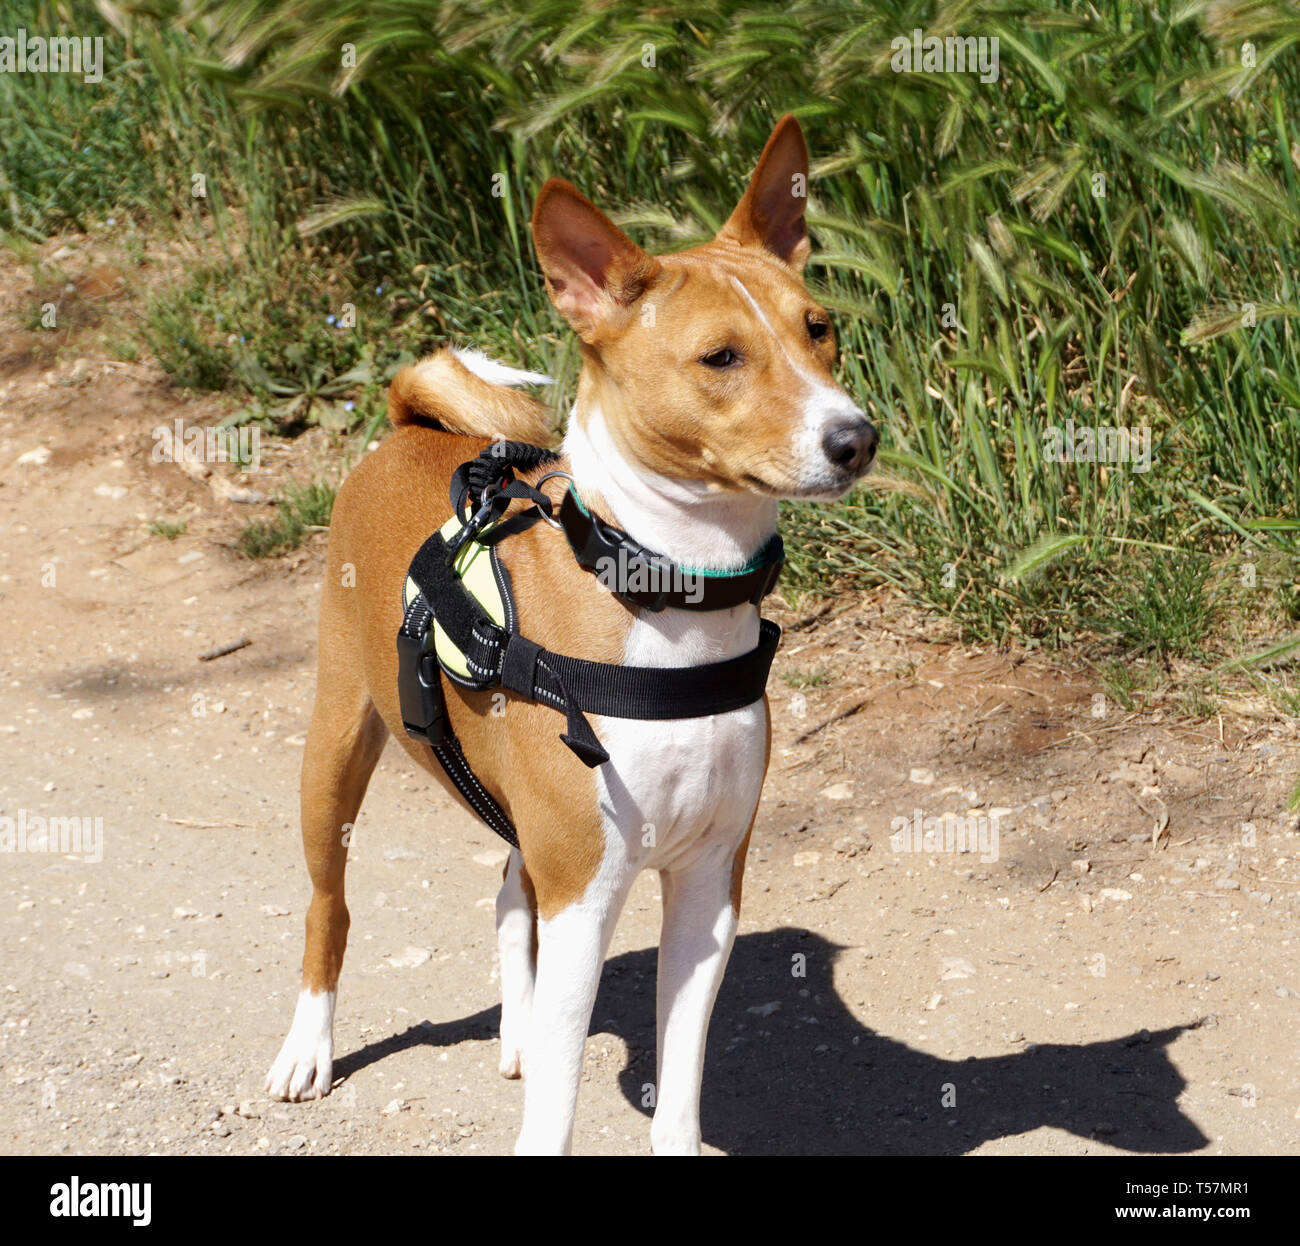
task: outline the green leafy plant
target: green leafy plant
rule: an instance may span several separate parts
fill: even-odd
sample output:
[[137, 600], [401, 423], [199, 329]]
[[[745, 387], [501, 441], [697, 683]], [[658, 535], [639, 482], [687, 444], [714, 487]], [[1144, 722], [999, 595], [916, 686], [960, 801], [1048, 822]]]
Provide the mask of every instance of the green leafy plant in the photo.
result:
[[[64, 81], [0, 82], [0, 113], [13, 118], [0, 159], [0, 227], [31, 238], [68, 224], [89, 228], [119, 204], [208, 230], [225, 245], [244, 343], [230, 344], [216, 293], [157, 322], [158, 354], [173, 375], [248, 392], [250, 415], [288, 429], [333, 420], [348, 385], [369, 403], [396, 360], [435, 339], [462, 338], [558, 378], [557, 399], [571, 397], [577, 354], [547, 304], [527, 235], [531, 198], [547, 175], [565, 175], [588, 191], [645, 245], [670, 250], [710, 237], [736, 199], [775, 116], [790, 109], [803, 118], [814, 155], [807, 214], [817, 247], [808, 277], [837, 320], [842, 380], [883, 430], [878, 481], [832, 507], [785, 506], [789, 590], [797, 596], [888, 584], [979, 640], [1053, 644], [1088, 641], [1167, 655], [1210, 648], [1216, 596], [1209, 580], [1180, 602], [1178, 574], [1239, 551], [1295, 559], [1300, 491], [1300, 175], [1293, 154], [1300, 142], [1300, 15], [1289, 0], [1194, 0], [1174, 10], [1135, 0], [859, 3], [668, 0], [649, 9], [630, 0], [368, 0], [129, 0], [123, 7], [136, 56], [113, 69], [105, 107]], [[890, 41], [916, 27], [999, 39], [998, 78], [893, 72]], [[1063, 458], [1049, 450], [1052, 429], [1128, 429], [1146, 438], [1147, 462]], [[318, 330], [343, 291], [380, 291], [353, 334]], [[191, 172], [207, 172], [207, 199], [191, 195]], [[105, 27], [89, 5], [75, 5], [91, 32]], [[1275, 609], [1292, 610], [1294, 587], [1277, 591]], [[343, 43], [357, 47], [356, 64], [339, 64]]]
[[321, 481], [291, 486], [276, 503], [277, 515], [271, 520], [251, 520], [239, 535], [235, 548], [246, 558], [256, 560], [284, 553], [299, 548], [310, 532], [328, 527], [336, 490], [334, 485]]

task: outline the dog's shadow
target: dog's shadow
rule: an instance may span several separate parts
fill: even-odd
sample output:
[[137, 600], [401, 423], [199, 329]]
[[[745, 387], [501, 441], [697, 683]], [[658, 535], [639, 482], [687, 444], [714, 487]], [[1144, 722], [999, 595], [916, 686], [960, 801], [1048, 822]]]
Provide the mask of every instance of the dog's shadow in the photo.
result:
[[[1030, 1045], [1013, 1054], [955, 1059], [932, 1056], [864, 1027], [843, 1004], [832, 979], [834, 959], [843, 949], [806, 929], [784, 928], [742, 936], [736, 943], [710, 1027], [701, 1112], [704, 1141], [732, 1154], [962, 1154], [989, 1140], [1016, 1136], [1046, 1125], [1132, 1152], [1188, 1153], [1207, 1145], [1208, 1139], [1177, 1105], [1185, 1084], [1166, 1048], [1195, 1023], [1089, 1043]], [[624, 1096], [648, 1116], [652, 1111], [655, 1070], [655, 950], [647, 949], [614, 958], [605, 968], [593, 1016], [592, 1032], [618, 1035], [631, 1054], [619, 1077]], [[495, 1039], [500, 1012], [498, 1006], [447, 1024], [424, 1023], [339, 1058], [334, 1073], [344, 1078], [393, 1052], [416, 1046], [445, 1047], [470, 1039]]]

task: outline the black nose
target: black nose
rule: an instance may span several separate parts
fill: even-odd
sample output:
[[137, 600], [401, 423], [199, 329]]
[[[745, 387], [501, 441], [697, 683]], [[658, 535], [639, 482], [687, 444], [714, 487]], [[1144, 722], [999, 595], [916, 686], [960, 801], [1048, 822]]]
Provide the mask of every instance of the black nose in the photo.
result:
[[838, 467], [847, 472], [858, 473], [865, 470], [874, 457], [879, 439], [877, 431], [870, 422], [861, 421], [835, 426], [823, 436], [823, 449], [829, 460]]

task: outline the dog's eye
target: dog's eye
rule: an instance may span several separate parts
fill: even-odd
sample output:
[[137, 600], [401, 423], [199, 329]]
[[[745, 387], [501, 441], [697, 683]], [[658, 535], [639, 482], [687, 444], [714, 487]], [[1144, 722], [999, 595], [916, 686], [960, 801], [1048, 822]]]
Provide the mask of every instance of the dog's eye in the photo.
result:
[[720, 369], [729, 367], [738, 361], [738, 354], [729, 348], [723, 348], [709, 353], [701, 357], [700, 362], [709, 367]]
[[807, 327], [810, 338], [814, 341], [822, 341], [827, 337], [830, 331], [830, 327], [828, 323], [824, 321], [810, 317], [807, 322]]

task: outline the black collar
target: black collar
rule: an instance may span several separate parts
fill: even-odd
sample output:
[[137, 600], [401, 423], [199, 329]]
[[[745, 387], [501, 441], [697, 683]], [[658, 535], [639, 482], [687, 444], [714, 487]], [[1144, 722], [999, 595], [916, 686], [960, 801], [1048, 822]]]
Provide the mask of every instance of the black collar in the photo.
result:
[[776, 533], [753, 560], [739, 570], [722, 572], [685, 568], [645, 548], [623, 531], [587, 511], [571, 485], [561, 501], [557, 519], [580, 566], [592, 573], [624, 603], [654, 612], [669, 608], [697, 611], [716, 611], [748, 603], [757, 605], [775, 588], [784, 560], [783, 541]]
[[[552, 499], [540, 489], [517, 478], [516, 472], [557, 463], [560, 455], [526, 443], [504, 442], [488, 446], [477, 458], [458, 467], [452, 477], [450, 495], [455, 514], [464, 515], [468, 507], [471, 516], [447, 546], [447, 557], [453, 558], [465, 540], [476, 539], [490, 545], [541, 517], [563, 530], [577, 562], [627, 605], [654, 612], [669, 608], [693, 611], [717, 611], [745, 604], [759, 605], [775, 588], [784, 560], [783, 541], [776, 533], [747, 565], [729, 572], [685, 568], [639, 544], [624, 531], [592, 514], [581, 502], [571, 482], [556, 513]], [[536, 509], [496, 524], [510, 504], [518, 499], [531, 502]], [[483, 528], [498, 524], [485, 534]]]

